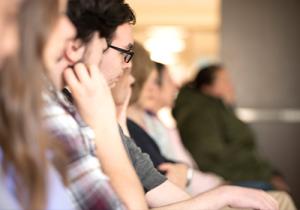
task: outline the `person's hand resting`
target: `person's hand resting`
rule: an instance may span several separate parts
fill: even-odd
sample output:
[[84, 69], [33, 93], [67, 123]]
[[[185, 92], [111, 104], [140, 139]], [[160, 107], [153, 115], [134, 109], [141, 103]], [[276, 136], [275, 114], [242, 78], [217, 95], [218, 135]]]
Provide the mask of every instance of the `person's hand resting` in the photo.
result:
[[166, 176], [170, 181], [178, 186], [183, 189], [185, 189], [187, 181], [187, 175], [188, 167], [186, 164], [180, 163], [164, 163], [160, 165], [159, 166], [159, 170], [166, 172]]
[[223, 191], [223, 195], [227, 201], [229, 206], [231, 207], [238, 208], [245, 208], [265, 210], [279, 210], [279, 205], [277, 201], [275, 199], [265, 192], [261, 190], [257, 190], [248, 188], [231, 186], [223, 186], [219, 188]]

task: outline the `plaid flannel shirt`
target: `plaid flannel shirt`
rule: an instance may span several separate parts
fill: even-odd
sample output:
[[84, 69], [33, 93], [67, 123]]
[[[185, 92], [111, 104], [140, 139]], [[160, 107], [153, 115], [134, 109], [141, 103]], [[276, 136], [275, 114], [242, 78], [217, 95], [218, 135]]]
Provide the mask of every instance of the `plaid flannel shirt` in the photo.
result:
[[69, 159], [69, 163], [67, 167], [70, 184], [68, 188], [70, 192], [71, 198], [74, 204], [74, 208], [80, 210], [122, 210], [126, 209], [113, 190], [106, 175], [102, 172], [100, 163], [95, 154], [95, 143], [93, 130], [85, 124], [72, 104], [66, 99], [62, 93], [53, 93], [51, 92], [44, 95], [45, 108], [43, 117], [44, 117], [45, 126], [56, 138], [62, 142], [64, 146]]

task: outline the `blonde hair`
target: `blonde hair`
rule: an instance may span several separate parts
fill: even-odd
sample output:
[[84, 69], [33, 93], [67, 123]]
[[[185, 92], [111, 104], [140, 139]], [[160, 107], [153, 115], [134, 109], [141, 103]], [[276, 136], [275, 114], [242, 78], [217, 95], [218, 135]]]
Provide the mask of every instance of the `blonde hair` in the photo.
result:
[[135, 41], [133, 51], [134, 49], [135, 55], [133, 58], [132, 65], [132, 74], [135, 79], [135, 83], [132, 89], [132, 95], [130, 100], [130, 104], [136, 103], [137, 102], [140, 95], [143, 87], [152, 70], [155, 68], [154, 62], [151, 60], [149, 52], [142, 46], [142, 44]]
[[51, 142], [52, 138], [50, 134], [45, 131], [42, 125], [42, 104], [41, 91], [43, 86], [41, 73], [43, 68], [42, 59], [42, 53], [49, 34], [59, 14], [59, 0], [27, 0], [22, 2], [18, 15], [19, 25], [19, 33], [20, 45], [18, 53], [9, 59], [5, 67], [0, 73], [0, 144], [3, 154], [3, 161], [2, 168], [7, 174], [9, 166], [13, 165], [16, 174], [15, 178], [16, 188], [18, 189], [17, 196], [22, 207], [27, 210], [33, 210], [44, 209], [47, 204], [47, 177], [48, 161], [45, 153], [50, 149], [54, 156], [53, 163], [64, 176], [64, 167], [60, 165], [65, 161], [62, 161], [57, 165], [56, 155], [61, 152], [51, 149], [57, 147]]

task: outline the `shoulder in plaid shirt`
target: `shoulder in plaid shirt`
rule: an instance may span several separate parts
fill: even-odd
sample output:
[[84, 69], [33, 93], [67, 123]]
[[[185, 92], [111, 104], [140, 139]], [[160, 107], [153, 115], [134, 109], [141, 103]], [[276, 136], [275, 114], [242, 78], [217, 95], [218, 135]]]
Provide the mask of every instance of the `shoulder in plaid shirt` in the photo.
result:
[[81, 118], [73, 105], [66, 99], [62, 93], [53, 93], [51, 92], [43, 96], [45, 104], [44, 115], [43, 114], [45, 125], [48, 130], [59, 140], [63, 143], [69, 159], [69, 163], [67, 167], [68, 171], [68, 178], [70, 182], [69, 189], [74, 205], [75, 209], [82, 210], [122, 210], [126, 209], [113, 190], [106, 175], [102, 172], [100, 163], [98, 159], [95, 155], [95, 146], [94, 133], [91, 128], [86, 125]]

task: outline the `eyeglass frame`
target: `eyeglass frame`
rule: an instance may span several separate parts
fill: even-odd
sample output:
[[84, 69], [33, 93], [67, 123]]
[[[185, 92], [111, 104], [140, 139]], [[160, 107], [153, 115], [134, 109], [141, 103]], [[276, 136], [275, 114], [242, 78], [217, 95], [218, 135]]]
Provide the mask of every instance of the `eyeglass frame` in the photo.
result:
[[128, 63], [130, 62], [134, 55], [135, 54], [133, 50], [131, 49], [127, 49], [129, 50], [121, 48], [120, 48], [110, 44], [108, 44], [108, 48], [111, 48], [124, 54], [125, 54], [124, 59], [125, 62]]

